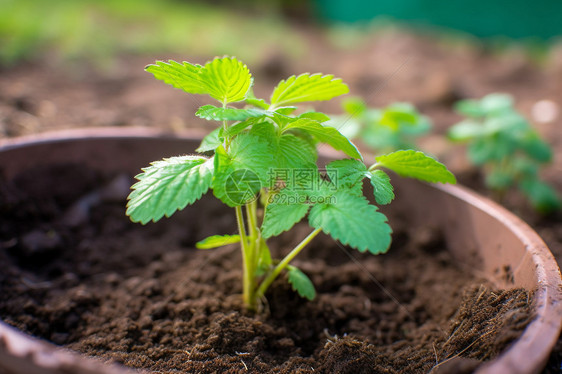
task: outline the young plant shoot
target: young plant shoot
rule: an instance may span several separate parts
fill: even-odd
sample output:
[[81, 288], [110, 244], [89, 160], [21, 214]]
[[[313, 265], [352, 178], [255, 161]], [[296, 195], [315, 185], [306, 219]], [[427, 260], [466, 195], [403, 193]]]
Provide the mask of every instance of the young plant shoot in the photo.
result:
[[[391, 230], [386, 217], [362, 193], [363, 180], [367, 178], [374, 187], [374, 200], [379, 204], [389, 204], [395, 196], [386, 168], [400, 175], [430, 182], [455, 183], [455, 178], [442, 164], [420, 152], [400, 151], [377, 157], [374, 165], [365, 165], [359, 151], [349, 140], [334, 128], [323, 125], [330, 117], [320, 112], [298, 113], [295, 105], [304, 102], [328, 100], [347, 93], [349, 88], [341, 80], [328, 75], [306, 73], [283, 80], [274, 88], [269, 100], [255, 98], [252, 89], [253, 78], [246, 65], [233, 57], [216, 58], [204, 65], [158, 61], [145, 69], [157, 78], [190, 94], [208, 95], [217, 100], [217, 105], [204, 105], [194, 114], [217, 124], [216, 128], [205, 137], [197, 151], [201, 154], [164, 158], [143, 169], [128, 198], [127, 213], [132, 221], [144, 224], [167, 217], [193, 203], [211, 189], [214, 196], [235, 211], [238, 233], [233, 235], [226, 233], [209, 237], [196, 244], [198, 248], [209, 249], [240, 242], [243, 262], [243, 302], [248, 309], [257, 311], [268, 288], [278, 276], [285, 273], [293, 289], [302, 297], [314, 299], [316, 291], [310, 279], [291, 262], [321, 231], [336, 240], [360, 251], [378, 254], [388, 250], [391, 239]], [[273, 259], [266, 241], [290, 229], [307, 216], [311, 232], [282, 259]], [[331, 162], [321, 171], [317, 165], [317, 147], [321, 142], [343, 153], [345, 158]]]
[[496, 192], [500, 200], [509, 189], [516, 187], [525, 195], [537, 211], [546, 213], [560, 208], [561, 204], [560, 200], [553, 188], [540, 180], [539, 173], [541, 166], [551, 161], [552, 157], [552, 152], [549, 145], [541, 139], [537, 132], [528, 121], [515, 110], [512, 97], [507, 94], [489, 94], [480, 100], [461, 100], [456, 105], [456, 110], [467, 118], [449, 129], [448, 136], [452, 141], [468, 143], [467, 151], [469, 160], [475, 165], [483, 168], [486, 177], [485, 182], [488, 188]]

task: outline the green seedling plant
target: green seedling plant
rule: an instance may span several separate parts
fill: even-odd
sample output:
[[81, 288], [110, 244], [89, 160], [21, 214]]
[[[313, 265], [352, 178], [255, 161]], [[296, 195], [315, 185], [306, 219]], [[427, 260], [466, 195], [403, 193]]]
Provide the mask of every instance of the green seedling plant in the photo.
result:
[[349, 136], [357, 136], [368, 146], [378, 154], [381, 154], [404, 149], [417, 149], [416, 144], [416, 139], [421, 136], [426, 134], [431, 130], [432, 125], [429, 119], [418, 112], [416, 108], [411, 104], [398, 102], [381, 109], [373, 108], [369, 108], [361, 98], [354, 97], [348, 99], [343, 102], [343, 108], [347, 115], [342, 131], [350, 131]]
[[542, 166], [551, 161], [552, 157], [552, 151], [549, 145], [543, 140], [532, 126], [514, 107], [513, 99], [510, 95], [495, 93], [486, 96], [479, 100], [468, 99], [457, 102], [456, 110], [466, 118], [449, 129], [448, 136], [452, 141], [467, 143], [467, 155], [470, 161], [475, 165], [482, 168], [485, 174], [485, 185], [496, 193], [500, 201], [509, 189], [516, 188], [525, 195], [537, 211], [545, 213], [560, 209], [561, 204], [560, 199], [553, 188], [541, 180], [539, 173]]
[[[159, 60], [145, 69], [162, 81], [191, 94], [210, 95], [219, 105], [202, 105], [195, 114], [216, 124], [216, 128], [205, 136], [195, 154], [167, 158], [154, 162], [139, 174], [128, 198], [127, 213], [132, 221], [144, 224], [167, 217], [193, 203], [209, 192], [235, 211], [238, 233], [231, 235], [222, 233], [200, 240], [196, 246], [201, 249], [211, 249], [238, 242], [242, 253], [242, 296], [244, 304], [249, 310], [259, 310], [268, 288], [277, 277], [285, 273], [293, 289], [303, 298], [314, 299], [316, 292], [311, 280], [291, 262], [317, 235], [323, 232], [345, 245], [374, 254], [386, 252], [390, 244], [392, 231], [384, 214], [363, 195], [363, 181], [366, 177], [373, 187], [376, 204], [389, 204], [395, 196], [389, 176], [383, 169], [389, 169], [400, 175], [430, 182], [455, 183], [455, 178], [444, 165], [420, 152], [402, 151], [379, 156], [373, 165], [365, 166], [362, 156], [352, 142], [335, 129], [324, 124], [330, 117], [320, 112], [298, 112], [295, 105], [304, 102], [328, 100], [347, 93], [349, 89], [341, 80], [328, 75], [306, 73], [283, 80], [275, 87], [268, 101], [255, 97], [252, 90], [253, 78], [246, 65], [232, 57], [222, 57], [202, 65]], [[291, 228], [306, 216], [312, 231], [282, 259], [273, 259], [266, 241]], [[344, 158], [328, 163], [322, 170], [317, 166], [318, 148], [322, 143], [344, 153]]]

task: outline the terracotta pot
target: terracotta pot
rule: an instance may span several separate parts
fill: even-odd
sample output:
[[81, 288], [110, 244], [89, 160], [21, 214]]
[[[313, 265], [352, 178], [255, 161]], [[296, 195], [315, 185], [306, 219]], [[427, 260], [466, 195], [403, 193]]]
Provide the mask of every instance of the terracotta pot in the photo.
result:
[[[469, 268], [475, 275], [485, 277], [501, 288], [521, 287], [534, 292], [536, 317], [528, 326], [519, 339], [497, 358], [479, 367], [476, 373], [538, 373], [544, 366], [551, 350], [558, 338], [562, 322], [562, 281], [556, 261], [544, 243], [530, 227], [500, 206], [462, 187], [423, 184], [407, 179], [393, 178], [398, 197], [389, 209], [398, 214], [408, 208], [411, 224], [430, 225], [442, 228], [449, 249], [458, 260], [459, 266]], [[192, 151], [199, 145], [201, 133], [177, 137], [146, 129], [91, 129], [68, 131], [0, 141], [0, 164], [5, 177], [10, 178], [26, 168], [67, 160], [70, 154], [73, 162], [83, 162], [89, 166], [112, 171], [125, 171], [134, 174], [151, 161]], [[121, 367], [107, 366], [24, 334], [0, 321], [0, 372], [12, 374], [59, 373], [124, 373], [129, 371]], [[323, 159], [329, 159], [332, 155], [325, 153]]]

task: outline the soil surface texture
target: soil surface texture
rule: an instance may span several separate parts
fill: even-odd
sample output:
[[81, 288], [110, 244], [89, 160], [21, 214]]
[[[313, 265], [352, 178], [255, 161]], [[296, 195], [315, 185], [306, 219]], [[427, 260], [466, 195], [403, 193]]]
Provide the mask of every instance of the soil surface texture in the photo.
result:
[[[241, 255], [235, 246], [205, 251], [194, 249], [195, 242], [211, 234], [236, 232], [233, 212], [207, 196], [173, 217], [143, 226], [131, 223], [123, 211], [132, 176], [108, 175], [70, 163], [26, 172], [10, 180], [2, 180], [0, 191], [0, 316], [8, 323], [24, 331], [79, 352], [154, 373], [428, 373], [469, 373], [480, 363], [495, 357], [515, 339], [533, 317], [529, 312], [533, 297], [523, 290], [498, 290], [455, 267], [438, 232], [426, 229], [407, 231], [405, 222], [390, 220], [395, 231], [393, 247], [383, 256], [364, 255], [344, 247], [325, 236], [317, 239], [302, 253], [296, 264], [311, 277], [319, 294], [312, 303], [298, 297], [283, 278], [274, 283], [259, 316], [245, 311], [240, 302]], [[279, 258], [311, 230], [304, 224], [272, 243], [272, 250]]]

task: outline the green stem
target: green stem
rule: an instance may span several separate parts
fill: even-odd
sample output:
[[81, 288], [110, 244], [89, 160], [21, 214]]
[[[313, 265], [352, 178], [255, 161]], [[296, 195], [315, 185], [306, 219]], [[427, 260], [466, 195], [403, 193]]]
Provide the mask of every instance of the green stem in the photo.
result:
[[254, 279], [253, 275], [250, 255], [248, 249], [248, 239], [245, 227], [243, 214], [241, 206], [235, 207], [237, 223], [240, 236], [241, 247], [243, 260], [243, 301], [247, 308], [251, 309], [255, 309], [254, 284]]
[[308, 243], [322, 231], [318, 228], [313, 231], [294, 248], [290, 253], [285, 256], [281, 262], [279, 262], [272, 272], [262, 281], [255, 295], [255, 298], [258, 299], [262, 298], [270, 285], [277, 277], [287, 266], [300, 252]]
[[250, 262], [252, 266], [252, 274], [255, 274], [256, 269], [259, 255], [259, 229], [257, 225], [257, 205], [256, 201], [253, 201], [247, 204], [246, 203], [247, 222], [249, 229], [249, 236], [250, 246], [249, 251], [250, 255]]
[[379, 163], [375, 163], [369, 167], [368, 170], [368, 171], [372, 171], [376, 169], [379, 165]]
[[[230, 139], [227, 139], [229, 138], [225, 136], [223, 146], [226, 149], [224, 150], [228, 150], [230, 142]], [[223, 120], [222, 123], [223, 132], [226, 133], [226, 132], [228, 128], [228, 122], [227, 120]], [[221, 108], [226, 109], [227, 105], [226, 99], [222, 104], [223, 104]]]

